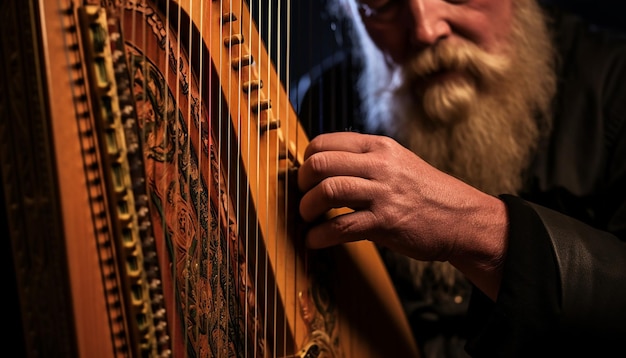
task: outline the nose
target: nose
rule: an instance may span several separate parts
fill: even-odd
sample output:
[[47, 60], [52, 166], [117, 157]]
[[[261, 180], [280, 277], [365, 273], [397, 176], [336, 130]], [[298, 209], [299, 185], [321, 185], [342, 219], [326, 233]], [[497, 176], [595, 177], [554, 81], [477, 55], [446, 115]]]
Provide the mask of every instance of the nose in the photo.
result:
[[409, 0], [411, 17], [413, 22], [412, 24], [413, 28], [411, 38], [415, 45], [422, 46], [431, 46], [450, 35], [451, 28], [448, 22], [447, 15], [449, 4], [441, 0]]

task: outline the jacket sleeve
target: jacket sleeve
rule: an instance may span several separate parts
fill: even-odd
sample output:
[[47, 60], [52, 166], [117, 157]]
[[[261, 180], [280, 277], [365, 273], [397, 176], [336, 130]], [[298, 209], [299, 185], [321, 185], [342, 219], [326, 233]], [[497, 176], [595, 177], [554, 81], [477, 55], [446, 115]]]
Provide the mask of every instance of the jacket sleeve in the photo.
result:
[[493, 302], [476, 289], [471, 300], [468, 317], [473, 329], [473, 335], [468, 342], [467, 351], [476, 356], [501, 356], [511, 357], [553, 354], [571, 354], [578, 356], [585, 354], [596, 356], [602, 352], [625, 350], [619, 338], [626, 337], [626, 244], [616, 236], [604, 231], [597, 230], [588, 225], [552, 210], [533, 204], [514, 196], [502, 195], [501, 199], [506, 203], [510, 217], [509, 244], [502, 282], [497, 302]]

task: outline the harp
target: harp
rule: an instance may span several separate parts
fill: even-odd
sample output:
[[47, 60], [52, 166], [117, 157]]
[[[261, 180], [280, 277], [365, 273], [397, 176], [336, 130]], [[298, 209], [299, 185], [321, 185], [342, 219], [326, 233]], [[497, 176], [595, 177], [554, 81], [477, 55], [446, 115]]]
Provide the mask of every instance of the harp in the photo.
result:
[[373, 245], [366, 241], [313, 252], [305, 249], [300, 238], [305, 227], [297, 218], [297, 191], [293, 177], [308, 141], [256, 26], [264, 15], [255, 1], [150, 1], [55, 1], [6, 1], [1, 4], [1, 25], [0, 159], [3, 189], [2, 233], [14, 277], [19, 342], [23, 341], [25, 356], [100, 357], [362, 357], [417, 356], [417, 351], [393, 288]]

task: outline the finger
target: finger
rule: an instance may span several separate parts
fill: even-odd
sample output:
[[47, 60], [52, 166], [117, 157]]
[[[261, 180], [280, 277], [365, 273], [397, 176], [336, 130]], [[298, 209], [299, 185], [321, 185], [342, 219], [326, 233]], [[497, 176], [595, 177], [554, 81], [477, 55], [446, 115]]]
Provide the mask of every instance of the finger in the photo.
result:
[[336, 216], [311, 227], [306, 234], [306, 244], [308, 248], [315, 249], [319, 249], [341, 244], [365, 239], [364, 234], [372, 225], [375, 222], [372, 213], [368, 211], [356, 211]]
[[330, 177], [339, 176], [348, 176], [369, 178], [369, 173], [372, 167], [376, 165], [373, 159], [363, 155], [350, 152], [338, 151], [332, 151], [330, 152], [320, 152], [306, 159], [297, 172], [298, 186], [301, 191], [307, 191], [325, 179]]
[[310, 222], [315, 220], [331, 209], [345, 207], [356, 209], [364, 208], [368, 206], [372, 199], [374, 190], [374, 185], [370, 180], [353, 177], [342, 177], [332, 177], [324, 180], [303, 195], [300, 201], [300, 213], [302, 218], [306, 221]]
[[304, 156], [305, 159], [318, 152], [331, 151], [343, 151], [355, 153], [364, 153], [370, 151], [370, 145], [369, 141], [372, 136], [367, 134], [363, 134], [354, 132], [335, 132], [329, 133], [321, 134], [312, 139], [306, 148]]

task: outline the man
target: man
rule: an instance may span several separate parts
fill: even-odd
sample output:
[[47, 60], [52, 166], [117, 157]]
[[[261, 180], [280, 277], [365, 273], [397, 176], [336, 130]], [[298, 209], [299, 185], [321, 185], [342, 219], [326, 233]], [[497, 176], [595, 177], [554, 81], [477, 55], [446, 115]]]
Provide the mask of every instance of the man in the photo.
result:
[[339, 0], [338, 9], [352, 22], [356, 45], [356, 68], [346, 67], [347, 61], [325, 73], [308, 94], [299, 113], [313, 136], [297, 178], [303, 194], [299, 208], [303, 219], [313, 222], [333, 207], [348, 207], [354, 211], [313, 225], [305, 238], [311, 249], [364, 239], [376, 242], [391, 273], [424, 356], [537, 356], [613, 352], [626, 334], [626, 108], [626, 42], [585, 25], [576, 18], [543, 9], [533, 0]]

